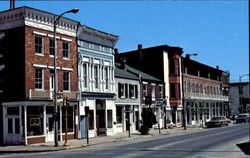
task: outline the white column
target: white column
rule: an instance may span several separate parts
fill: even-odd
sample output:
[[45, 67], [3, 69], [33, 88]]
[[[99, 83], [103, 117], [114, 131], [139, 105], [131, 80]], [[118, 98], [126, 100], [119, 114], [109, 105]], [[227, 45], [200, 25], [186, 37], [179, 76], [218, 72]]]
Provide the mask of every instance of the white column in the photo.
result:
[[43, 133], [45, 135], [47, 135], [46, 128], [47, 130], [46, 122], [46, 118], [47, 120], [46, 115], [46, 105], [44, 105], [43, 108], [43, 124], [44, 128]]
[[24, 105], [24, 135], [25, 145], [28, 145], [27, 136], [27, 105]]
[[59, 109], [60, 116], [59, 120], [60, 126], [60, 134], [59, 132], [60, 136], [60, 141], [64, 140], [62, 138], [62, 106], [59, 106], [58, 110]]

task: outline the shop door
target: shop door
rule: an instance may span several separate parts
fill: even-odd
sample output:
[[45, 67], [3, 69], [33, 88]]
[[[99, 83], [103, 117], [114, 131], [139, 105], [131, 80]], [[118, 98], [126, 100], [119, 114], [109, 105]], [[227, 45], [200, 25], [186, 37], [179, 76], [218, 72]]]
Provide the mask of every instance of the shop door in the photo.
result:
[[47, 114], [46, 118], [47, 130], [47, 141], [49, 142], [54, 141], [54, 124], [53, 115], [51, 114]]
[[85, 116], [81, 116], [80, 125], [80, 126], [81, 139], [83, 139], [87, 138], [86, 133], [87, 132], [86, 129], [86, 117]]
[[13, 116], [7, 116], [6, 122], [7, 121], [7, 133], [6, 142], [4, 143], [9, 144], [21, 144], [21, 140], [20, 127], [20, 120], [19, 116], [15, 116], [11, 115]]

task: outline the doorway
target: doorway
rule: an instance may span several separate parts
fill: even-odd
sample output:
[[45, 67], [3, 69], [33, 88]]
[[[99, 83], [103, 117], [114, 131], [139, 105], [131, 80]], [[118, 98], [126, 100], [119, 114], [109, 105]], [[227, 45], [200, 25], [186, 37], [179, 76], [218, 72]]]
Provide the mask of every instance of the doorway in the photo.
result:
[[54, 141], [54, 124], [53, 115], [51, 114], [47, 114], [46, 117], [47, 131], [47, 141], [49, 142]]
[[96, 124], [97, 134], [98, 136], [102, 135], [106, 135], [106, 111], [105, 100], [96, 100]]

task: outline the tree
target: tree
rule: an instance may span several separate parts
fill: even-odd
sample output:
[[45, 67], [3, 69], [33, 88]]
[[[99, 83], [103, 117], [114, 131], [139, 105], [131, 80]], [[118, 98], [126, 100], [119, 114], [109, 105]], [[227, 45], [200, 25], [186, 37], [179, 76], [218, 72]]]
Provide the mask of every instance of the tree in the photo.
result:
[[141, 125], [140, 130], [141, 134], [149, 134], [149, 129], [152, 128], [153, 125], [157, 123], [156, 118], [156, 117], [153, 112], [153, 109], [151, 108], [143, 108], [142, 111], [141, 115], [142, 117], [142, 127]]

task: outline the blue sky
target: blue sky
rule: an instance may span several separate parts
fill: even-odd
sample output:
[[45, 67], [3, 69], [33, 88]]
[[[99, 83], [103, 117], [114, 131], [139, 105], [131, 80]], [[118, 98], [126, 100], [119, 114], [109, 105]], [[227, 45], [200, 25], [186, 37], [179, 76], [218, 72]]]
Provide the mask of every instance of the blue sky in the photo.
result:
[[[120, 38], [116, 46], [120, 52], [137, 49], [137, 44], [142, 44], [144, 48], [153, 46], [166, 44], [166, 45], [182, 47], [184, 51], [184, 55], [187, 53], [198, 53], [199, 55], [191, 58], [197, 61], [213, 67], [219, 65], [221, 70], [229, 70], [231, 74], [231, 81], [238, 81], [240, 75], [249, 73], [249, 69], [248, 20], [248, 0], [208, 1], [156, 1], [68, 1], [16, 1], [16, 7], [27, 6], [47, 11], [55, 14], [59, 14], [67, 10], [74, 8], [78, 8], [81, 10], [76, 14], [67, 14], [66, 17], [79, 21], [83, 24], [96, 29], [113, 34], [118, 35]], [[9, 8], [9, 1], [0, 1], [0, 12]], [[241, 80], [247, 80], [246, 76]]]

